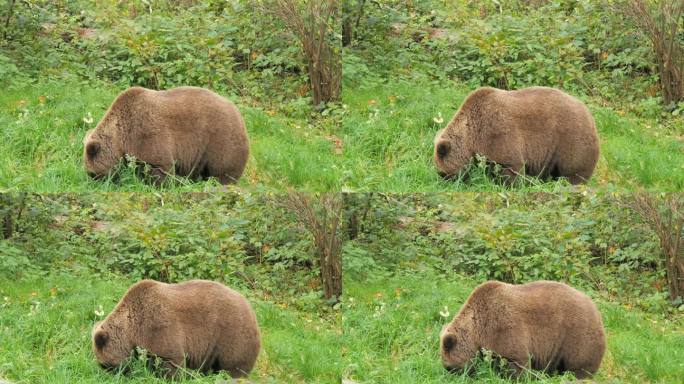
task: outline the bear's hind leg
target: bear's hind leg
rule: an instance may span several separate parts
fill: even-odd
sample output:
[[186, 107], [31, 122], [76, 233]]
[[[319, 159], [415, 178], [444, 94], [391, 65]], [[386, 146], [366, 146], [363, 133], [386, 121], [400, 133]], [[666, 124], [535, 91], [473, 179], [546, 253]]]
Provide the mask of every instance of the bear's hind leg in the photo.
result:
[[596, 161], [591, 159], [581, 159], [584, 161], [579, 161], [579, 159], [570, 158], [572, 159], [565, 159], [565, 163], [562, 158], [557, 165], [557, 172], [553, 175], [555, 179], [562, 177], [567, 179], [570, 183], [574, 185], [587, 183], [590, 178], [591, 178], [595, 168]]
[[233, 184], [237, 183], [237, 178], [236, 178], [229, 174], [225, 174], [218, 176], [218, 178], [219, 182], [223, 185]]
[[574, 175], [568, 176], [567, 178], [570, 183], [574, 185], [586, 183], [588, 181], [588, 177], [581, 176], [581, 175], [576, 174]]
[[[577, 349], [564, 351], [562, 360], [564, 364], [559, 370], [570, 372], [578, 379], [590, 378], [599, 368], [603, 353], [603, 349], [597, 347], [591, 343], [583, 343], [580, 341], [573, 344]], [[581, 348], [577, 348], [579, 344]]]

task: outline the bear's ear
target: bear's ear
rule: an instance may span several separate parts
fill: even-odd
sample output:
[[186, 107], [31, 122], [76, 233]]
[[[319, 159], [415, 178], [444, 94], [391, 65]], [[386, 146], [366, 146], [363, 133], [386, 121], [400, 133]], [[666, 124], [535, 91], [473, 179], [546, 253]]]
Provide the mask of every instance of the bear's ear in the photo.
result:
[[87, 144], [86, 149], [86, 153], [89, 159], [93, 159], [98, 153], [100, 149], [100, 144], [97, 142], [91, 142]]
[[437, 154], [440, 159], [442, 159], [447, 156], [451, 148], [450, 142], [446, 141], [440, 141], [437, 145]]
[[104, 331], [99, 331], [95, 334], [94, 339], [95, 345], [97, 349], [102, 349], [106, 344], [109, 338], [108, 334]]
[[443, 341], [443, 347], [445, 352], [448, 353], [451, 351], [456, 344], [456, 340], [454, 336], [449, 334], [448, 334], [444, 336]]

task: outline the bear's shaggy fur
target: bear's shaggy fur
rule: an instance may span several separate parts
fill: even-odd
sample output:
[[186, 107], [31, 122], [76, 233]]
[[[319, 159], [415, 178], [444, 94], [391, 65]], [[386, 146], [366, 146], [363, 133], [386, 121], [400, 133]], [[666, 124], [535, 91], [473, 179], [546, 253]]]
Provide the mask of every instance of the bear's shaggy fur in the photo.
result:
[[151, 280], [143, 280], [130, 287], [113, 311], [105, 319], [94, 326], [92, 333], [93, 349], [98, 362], [105, 368], [116, 368], [140, 346], [153, 355], [162, 359], [164, 374], [171, 378], [179, 367], [203, 370], [226, 370], [234, 377], [245, 376], [252, 370], [260, 350], [260, 333], [255, 314], [247, 300], [239, 293], [219, 283], [203, 280], [193, 280], [178, 284], [167, 284]]
[[89, 175], [96, 178], [102, 177], [109, 173], [126, 154], [151, 166], [153, 175], [159, 183], [169, 174], [199, 178], [216, 177], [223, 184], [236, 182], [242, 174], [249, 156], [249, 141], [243, 120], [237, 108], [228, 100], [208, 90], [195, 87], [183, 87], [162, 91], [156, 91], [134, 86], [122, 92], [115, 100], [95, 129], [88, 132], [84, 139], [84, 164]]
[[566, 178], [573, 184], [586, 182], [591, 176], [599, 157], [599, 142], [594, 121], [589, 111], [583, 103], [559, 90], [545, 87], [534, 87], [513, 91], [484, 87], [473, 91], [465, 100], [459, 110], [446, 127], [438, 132], [434, 141], [434, 160], [440, 175], [446, 178], [458, 176], [476, 155], [482, 155], [502, 167], [507, 182], [512, 182], [521, 172], [544, 179]]
[[491, 350], [496, 356], [507, 359], [513, 375], [518, 375], [525, 369], [543, 370], [550, 373], [572, 372], [578, 379], [593, 375], [599, 368], [606, 346], [604, 331], [601, 316], [596, 306], [588, 296], [564, 284], [550, 281], [538, 281], [521, 285], [513, 285], [495, 281], [488, 281], [475, 288], [455, 318], [442, 329], [440, 336], [440, 349], [443, 366], [450, 371], [462, 371], [467, 364], [471, 363], [481, 349]]

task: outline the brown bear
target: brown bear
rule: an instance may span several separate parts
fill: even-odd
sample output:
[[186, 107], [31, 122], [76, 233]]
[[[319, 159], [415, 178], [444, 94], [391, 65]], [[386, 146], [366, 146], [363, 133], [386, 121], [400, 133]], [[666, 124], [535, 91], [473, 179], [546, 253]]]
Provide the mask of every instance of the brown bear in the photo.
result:
[[163, 359], [162, 369], [167, 377], [173, 377], [179, 367], [208, 371], [227, 370], [232, 377], [245, 376], [252, 370], [260, 350], [260, 333], [255, 314], [247, 300], [239, 293], [219, 283], [205, 280], [193, 280], [178, 284], [167, 284], [151, 280], [143, 280], [131, 286], [112, 312], [102, 321], [95, 324], [92, 333], [93, 349], [97, 360], [103, 368], [112, 369], [117, 367], [139, 347], [144, 349], [154, 356]]
[[525, 369], [541, 370], [551, 373], [571, 372], [578, 378], [590, 377], [598, 370], [605, 350], [606, 344], [601, 316], [596, 306], [589, 297], [565, 284], [549, 281], [538, 281], [520, 285], [513, 285], [495, 281], [488, 281], [475, 288], [454, 319], [442, 329], [440, 336], [440, 349], [443, 366], [450, 371], [461, 371], [475, 359], [481, 349], [490, 350], [495, 356], [507, 359], [512, 375], [517, 376]]
[[591, 176], [599, 157], [599, 142], [594, 121], [589, 111], [583, 103], [560, 90], [544, 87], [534, 87], [512, 91], [484, 87], [473, 91], [465, 100], [459, 110], [445, 128], [438, 132], [434, 141], [434, 160], [439, 173], [444, 178], [459, 177], [475, 155], [480, 155], [501, 166], [506, 182], [510, 183], [521, 173], [546, 179], [567, 178], [571, 184], [585, 183]]
[[242, 174], [249, 156], [249, 141], [243, 120], [237, 108], [228, 100], [208, 90], [195, 87], [183, 87], [162, 91], [156, 91], [134, 86], [126, 90], [117, 97], [95, 129], [88, 132], [84, 139], [84, 161], [87, 172], [91, 177], [99, 178], [108, 174], [126, 154], [150, 166], [152, 175], [158, 184], [169, 174], [188, 176], [194, 179], [215, 177], [223, 184], [236, 182]]

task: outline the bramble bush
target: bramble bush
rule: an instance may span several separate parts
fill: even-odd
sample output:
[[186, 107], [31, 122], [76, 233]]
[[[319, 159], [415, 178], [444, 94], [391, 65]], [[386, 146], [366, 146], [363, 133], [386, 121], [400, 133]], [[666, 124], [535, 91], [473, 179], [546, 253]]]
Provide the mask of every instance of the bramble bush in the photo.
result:
[[86, 269], [105, 276], [111, 273], [123, 274], [133, 279], [150, 278], [172, 282], [196, 278], [218, 280], [234, 286], [244, 287], [286, 300], [321, 292], [318, 267], [314, 261], [311, 237], [286, 210], [276, 203], [271, 195], [263, 193], [255, 194], [222, 193], [218, 195], [173, 193], [163, 194], [116, 193], [112, 194], [82, 194], [30, 195], [26, 202], [26, 211], [18, 221], [18, 228], [10, 239], [0, 241], [0, 276], [11, 279], [64, 271]]
[[510, 89], [534, 85], [558, 87], [577, 93], [620, 101], [625, 104], [658, 96], [658, 77], [656, 65], [646, 39], [632, 22], [624, 18], [612, 2], [588, 0], [542, 1], [527, 5], [523, 2], [507, 1], [489, 3], [461, 1], [446, 3], [435, 1], [416, 2], [409, 5], [395, 1], [370, 2], [366, 4], [352, 43], [349, 50], [354, 59], [344, 60], [345, 83], [358, 84], [364, 72], [360, 62], [385, 77], [425, 77], [442, 81], [456, 79], [472, 86], [493, 86]]
[[659, 249], [657, 239], [629, 208], [621, 207], [616, 196], [597, 194], [485, 194], [375, 196], [356, 239], [345, 244], [343, 256], [346, 276], [353, 279], [384, 278], [392, 271], [430, 270], [447, 276], [454, 273], [471, 276], [480, 281], [494, 279], [515, 283], [544, 279], [559, 280], [587, 289], [603, 290], [622, 299], [637, 296], [657, 298], [645, 306], [665, 306], [663, 291], [664, 274], [658, 262]]
[[306, 82], [306, 73], [299, 49], [276, 19], [262, 17], [252, 2], [175, 2], [163, 1], [146, 4], [137, 2], [37, 1], [17, 3], [11, 20], [8, 40], [0, 48], [0, 63], [7, 63], [0, 72], [0, 82], [19, 85], [19, 78], [64, 80], [70, 78], [89, 81], [96, 79], [119, 83], [122, 87], [137, 85], [158, 89], [184, 85], [195, 85], [257, 100], [267, 99], [274, 102], [305, 96], [309, 91]]

